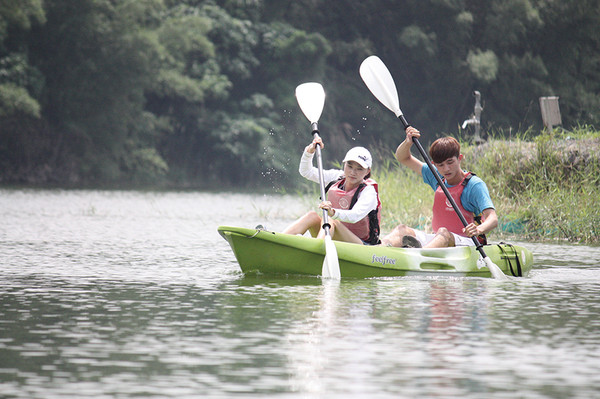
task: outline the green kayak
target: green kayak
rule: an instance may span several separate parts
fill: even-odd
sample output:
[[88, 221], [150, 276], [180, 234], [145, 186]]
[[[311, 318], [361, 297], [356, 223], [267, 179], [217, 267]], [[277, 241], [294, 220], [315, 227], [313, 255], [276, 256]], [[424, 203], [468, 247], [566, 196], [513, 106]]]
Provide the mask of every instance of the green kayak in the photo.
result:
[[[339, 263], [342, 277], [355, 277], [359, 278], [422, 275], [438, 275], [484, 277], [491, 277], [491, 273], [484, 263], [475, 247], [462, 247], [427, 249], [423, 248], [398, 248], [362, 245], [334, 241], [339, 259]], [[292, 235], [261, 230], [236, 227], [220, 226], [217, 231], [228, 241], [243, 273], [281, 273], [288, 274], [321, 275], [325, 253], [324, 240], [309, 237]], [[523, 247], [507, 244], [485, 245], [485, 253], [508, 276], [527, 276], [532, 267], [533, 257], [530, 251]]]

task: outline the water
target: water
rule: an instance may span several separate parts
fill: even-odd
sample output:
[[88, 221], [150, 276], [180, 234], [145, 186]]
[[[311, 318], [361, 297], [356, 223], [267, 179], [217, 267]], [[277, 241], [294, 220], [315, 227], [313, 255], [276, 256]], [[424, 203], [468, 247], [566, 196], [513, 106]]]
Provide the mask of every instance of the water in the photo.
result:
[[232, 397], [317, 398], [402, 398], [429, 397], [460, 398], [592, 398], [600, 395], [600, 247], [520, 243], [534, 251], [535, 267], [529, 278], [508, 282], [471, 278], [431, 278], [349, 279], [335, 285], [313, 277], [243, 276], [226, 242], [215, 232], [218, 225], [253, 226], [260, 223], [279, 231], [309, 205], [289, 198], [233, 194], [116, 192], [110, 191], [0, 190], [0, 398], [127, 398], [131, 397], [224, 398]]

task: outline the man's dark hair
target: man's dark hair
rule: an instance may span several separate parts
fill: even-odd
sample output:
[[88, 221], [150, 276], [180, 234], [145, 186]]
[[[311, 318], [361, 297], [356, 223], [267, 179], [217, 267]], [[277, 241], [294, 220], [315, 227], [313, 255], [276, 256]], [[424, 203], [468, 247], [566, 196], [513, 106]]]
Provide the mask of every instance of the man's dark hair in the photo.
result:
[[441, 163], [452, 157], [456, 156], [458, 158], [460, 154], [460, 144], [455, 138], [451, 137], [444, 137], [436, 140], [432, 143], [429, 150], [430, 156], [434, 163]]

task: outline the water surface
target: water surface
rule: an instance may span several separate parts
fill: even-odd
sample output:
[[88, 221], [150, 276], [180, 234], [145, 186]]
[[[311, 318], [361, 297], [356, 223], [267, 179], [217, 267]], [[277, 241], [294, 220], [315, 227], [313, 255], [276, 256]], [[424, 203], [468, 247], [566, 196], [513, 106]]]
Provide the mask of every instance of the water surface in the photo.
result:
[[423, 278], [343, 279], [338, 285], [313, 277], [281, 276], [243, 276], [227, 243], [216, 233], [218, 224], [252, 227], [260, 223], [279, 231], [308, 206], [292, 198], [224, 193], [22, 190], [0, 190], [0, 396], [4, 398], [115, 398], [138, 397], [215, 398], [237, 397], [368, 398], [460, 397], [465, 398], [588, 398], [600, 396], [600, 249], [596, 247], [523, 243], [534, 253], [535, 267], [530, 277], [502, 283], [491, 279], [434, 277]]

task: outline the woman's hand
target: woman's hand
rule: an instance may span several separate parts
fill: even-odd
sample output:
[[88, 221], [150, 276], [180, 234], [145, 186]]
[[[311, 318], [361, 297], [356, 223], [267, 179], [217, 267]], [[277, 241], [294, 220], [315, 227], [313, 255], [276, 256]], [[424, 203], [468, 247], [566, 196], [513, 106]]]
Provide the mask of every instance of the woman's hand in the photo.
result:
[[319, 208], [326, 210], [328, 215], [332, 218], [335, 214], [335, 210], [332, 206], [332, 203], [328, 201], [323, 201], [319, 206]]
[[305, 149], [306, 152], [313, 154], [316, 150], [316, 146], [317, 144], [321, 146], [321, 149], [325, 148], [321, 137], [318, 137], [314, 139], [313, 140]]

